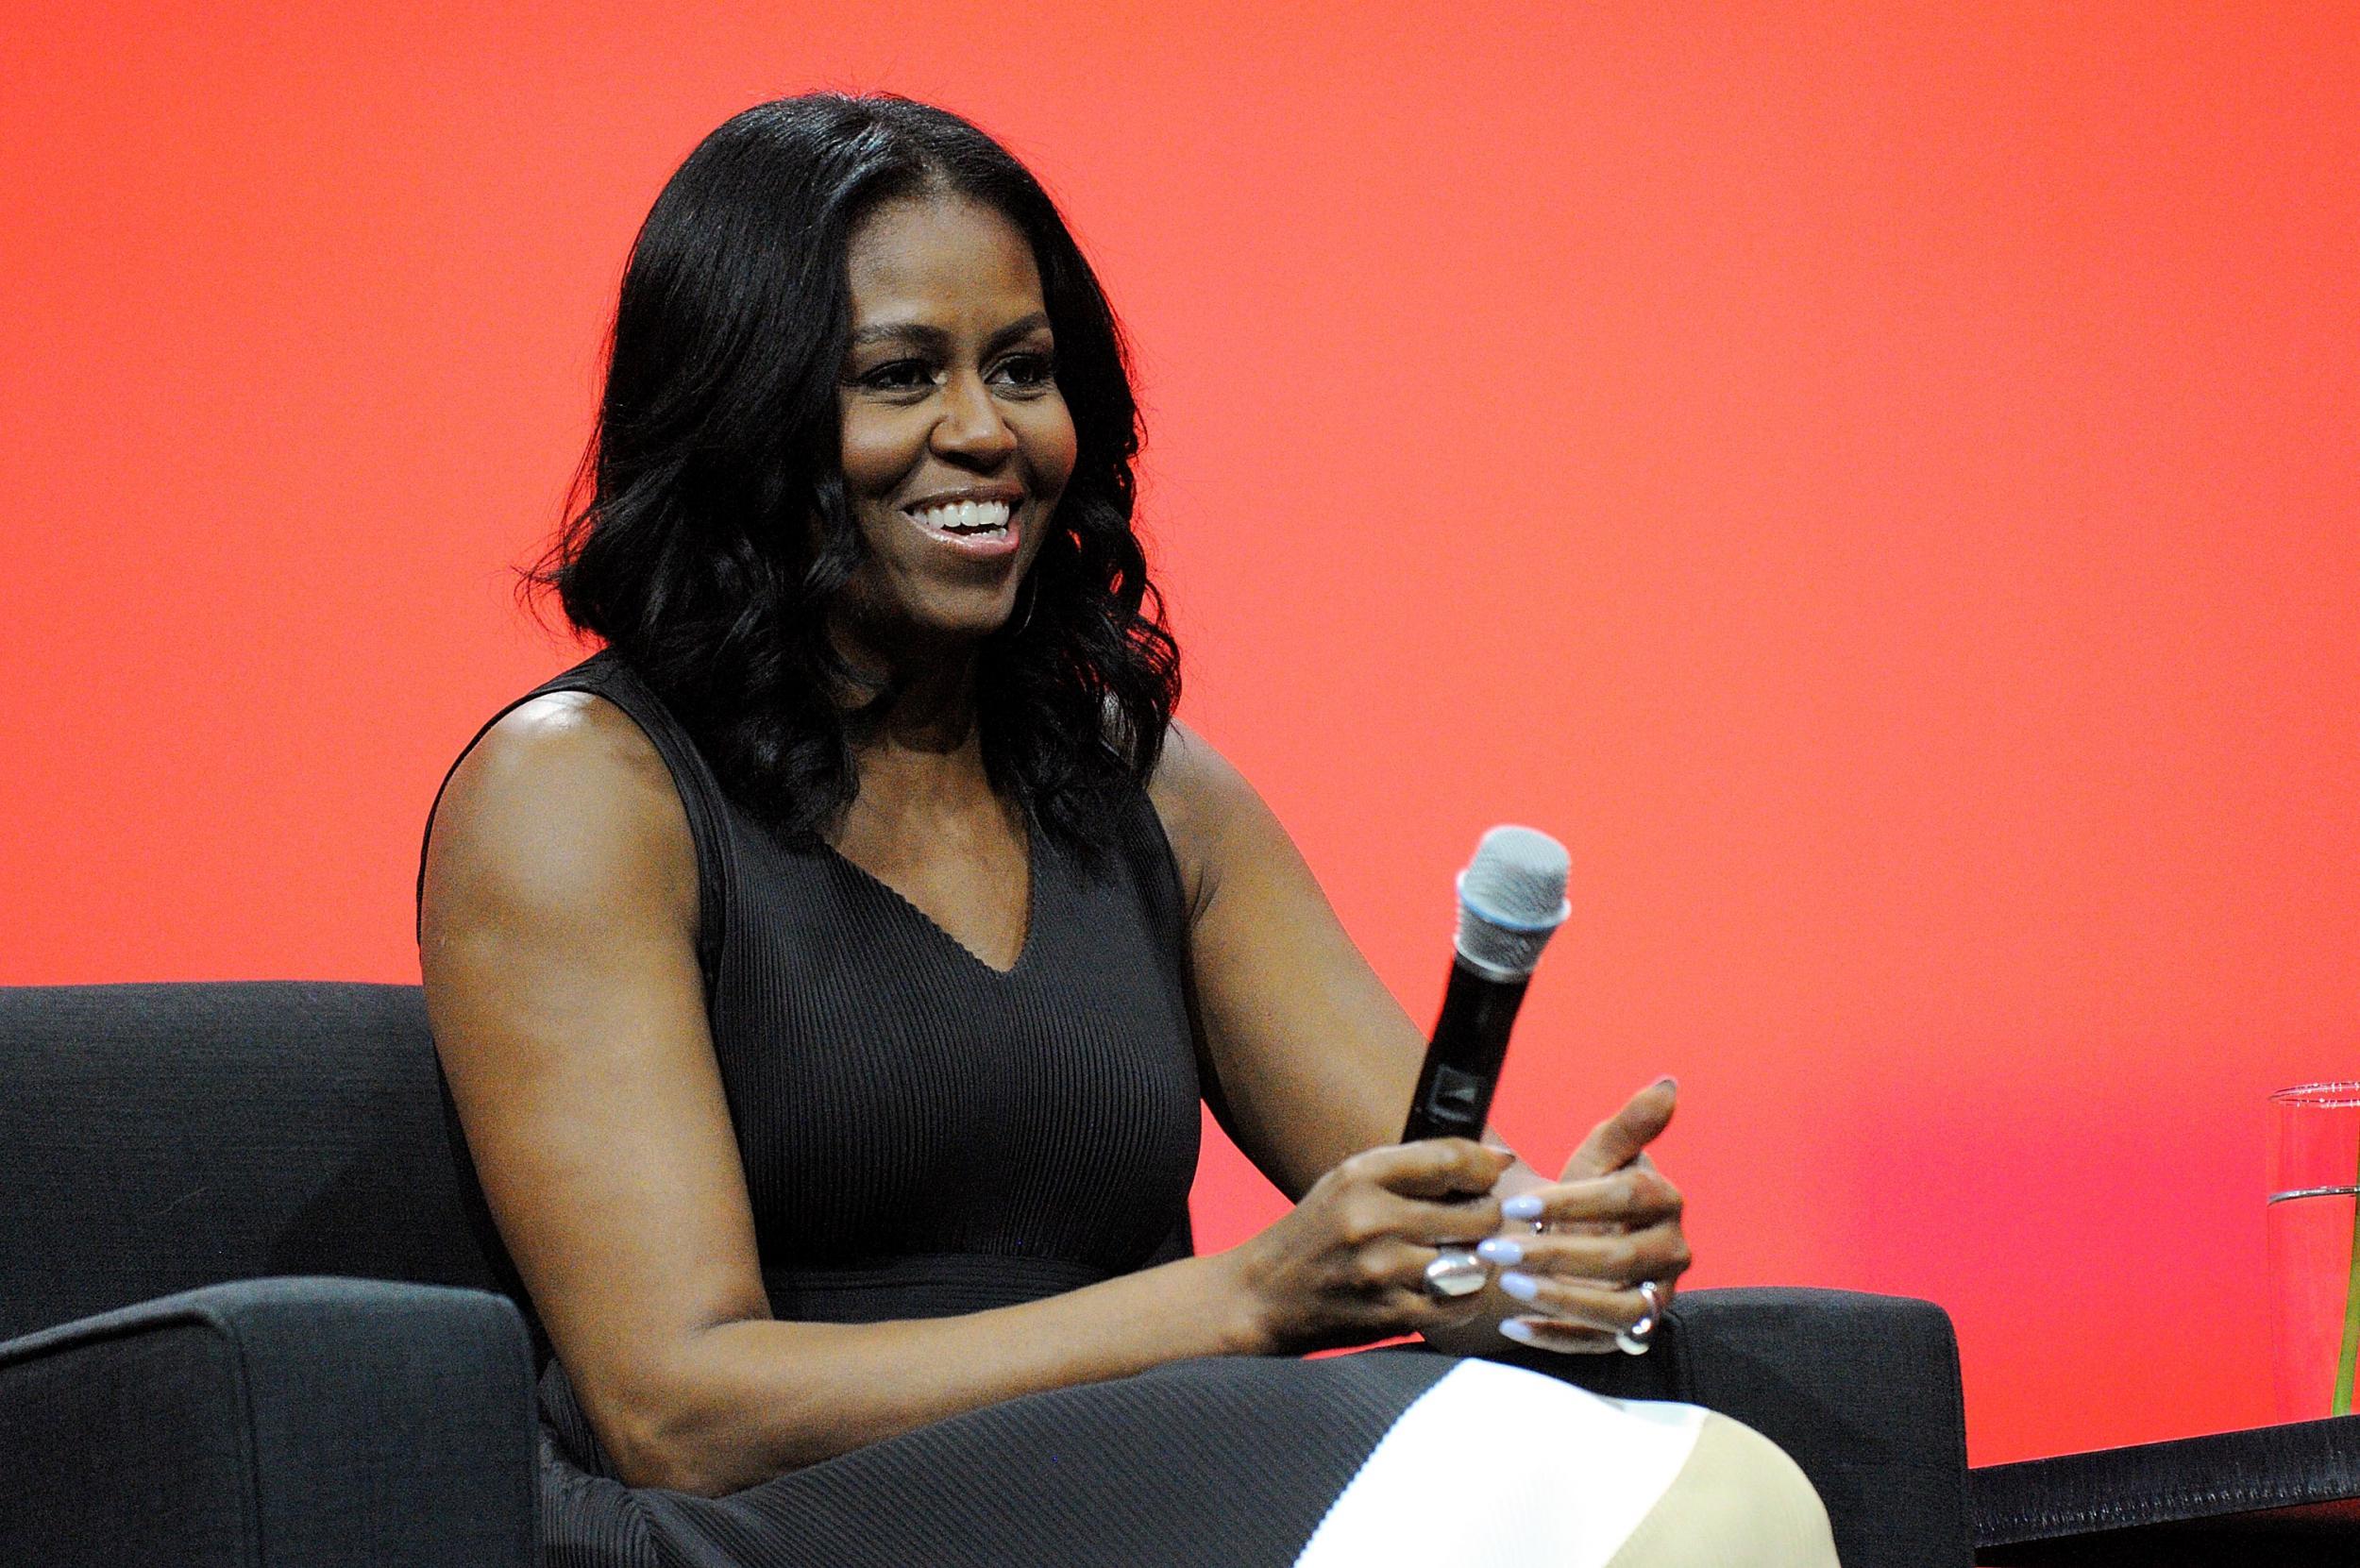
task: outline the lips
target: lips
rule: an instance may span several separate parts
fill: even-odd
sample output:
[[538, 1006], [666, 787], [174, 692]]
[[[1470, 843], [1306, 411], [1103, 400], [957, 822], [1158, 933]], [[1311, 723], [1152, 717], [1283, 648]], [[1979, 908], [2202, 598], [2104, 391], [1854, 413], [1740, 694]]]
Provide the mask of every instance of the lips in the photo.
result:
[[1005, 531], [1014, 509], [1007, 500], [993, 498], [981, 500], [965, 500], [932, 504], [909, 511], [909, 514], [923, 527], [935, 531], [968, 534]]
[[902, 514], [934, 542], [970, 559], [988, 559], [1012, 553], [1020, 544], [1021, 527], [1011, 499], [993, 498], [930, 503], [917, 509], [902, 509]]

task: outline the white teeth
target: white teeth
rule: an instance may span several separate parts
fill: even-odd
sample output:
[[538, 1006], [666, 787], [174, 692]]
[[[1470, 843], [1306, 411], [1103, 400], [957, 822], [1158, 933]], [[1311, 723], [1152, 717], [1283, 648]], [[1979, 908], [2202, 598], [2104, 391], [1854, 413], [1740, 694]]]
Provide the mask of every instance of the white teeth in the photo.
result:
[[935, 531], [969, 533], [981, 532], [1005, 532], [1012, 510], [1007, 501], [966, 501], [932, 506], [906, 514], [922, 526]]

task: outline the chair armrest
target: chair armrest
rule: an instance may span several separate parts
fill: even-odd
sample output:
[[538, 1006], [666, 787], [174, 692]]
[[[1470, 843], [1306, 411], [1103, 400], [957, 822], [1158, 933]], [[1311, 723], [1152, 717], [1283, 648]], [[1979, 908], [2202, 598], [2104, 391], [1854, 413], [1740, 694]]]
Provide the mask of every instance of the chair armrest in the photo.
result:
[[524, 1328], [513, 1303], [484, 1292], [403, 1283], [328, 1278], [272, 1278], [211, 1286], [70, 1323], [0, 1344], [0, 1561], [75, 1567], [150, 1562], [218, 1568], [536, 1568], [537, 1485], [531, 1366]]
[[2188, 1563], [2349, 1564], [2360, 1557], [2360, 1416], [2346, 1415], [1985, 1466], [1968, 1473], [1979, 1560], [1993, 1563]]
[[1772, 1439], [1802, 1467], [1827, 1505], [1845, 1568], [1963, 1568], [1972, 1560], [1963, 1403], [1955, 1336], [1946, 1313], [1933, 1304], [1908, 1298], [1804, 1288], [1746, 1288], [1683, 1291], [1667, 1316], [1653, 1352], [1645, 1357], [1562, 1357], [1525, 1350], [1509, 1358], [1614, 1396], [1689, 1401], [1734, 1417]]

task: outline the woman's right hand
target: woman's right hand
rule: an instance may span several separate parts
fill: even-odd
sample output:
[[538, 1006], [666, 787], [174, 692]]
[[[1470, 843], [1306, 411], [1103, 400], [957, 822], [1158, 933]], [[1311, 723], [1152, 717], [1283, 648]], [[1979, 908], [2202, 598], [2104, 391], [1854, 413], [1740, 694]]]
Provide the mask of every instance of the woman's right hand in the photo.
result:
[[1462, 1138], [1436, 1138], [1364, 1150], [1327, 1171], [1287, 1216], [1228, 1254], [1239, 1273], [1255, 1341], [1272, 1353], [1296, 1354], [1464, 1324], [1480, 1312], [1480, 1293], [1444, 1303], [1426, 1293], [1424, 1271], [1443, 1242], [1471, 1247], [1501, 1228], [1500, 1206], [1490, 1190], [1515, 1157], [1510, 1152]]

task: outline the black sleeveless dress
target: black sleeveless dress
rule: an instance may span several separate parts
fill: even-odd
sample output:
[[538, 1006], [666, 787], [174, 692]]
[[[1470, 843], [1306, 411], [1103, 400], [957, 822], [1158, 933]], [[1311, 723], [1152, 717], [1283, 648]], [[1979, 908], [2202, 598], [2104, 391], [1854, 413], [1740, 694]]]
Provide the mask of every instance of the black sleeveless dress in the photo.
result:
[[[1145, 793], [1129, 802], [1111, 851], [1087, 864], [1034, 832], [1030, 929], [1013, 969], [993, 970], [893, 890], [822, 843], [789, 843], [727, 797], [686, 732], [622, 659], [607, 650], [515, 700], [571, 689], [601, 695], [636, 721], [669, 767], [692, 829], [700, 885], [700, 947], [712, 1036], [750, 1197], [767, 1293], [777, 1318], [844, 1323], [955, 1314], [1037, 1299], [1185, 1255], [1199, 1129], [1199, 1083], [1186, 1001], [1187, 929], [1177, 868]], [[555, 1568], [911, 1568], [923, 1564], [1290, 1564], [1394, 1419], [1457, 1363], [1438, 1354], [1374, 1352], [1329, 1358], [1205, 1357], [1125, 1378], [1026, 1395], [943, 1420], [715, 1499], [623, 1484], [595, 1438], [558, 1360], [547, 1357], [540, 1385], [543, 1561]], [[445, 1110], [484, 1239], [519, 1302], [528, 1300], [491, 1227], [446, 1087]]]

